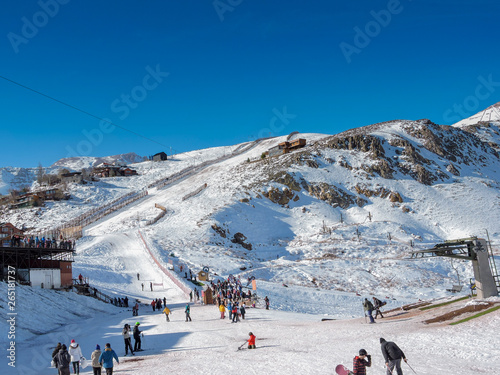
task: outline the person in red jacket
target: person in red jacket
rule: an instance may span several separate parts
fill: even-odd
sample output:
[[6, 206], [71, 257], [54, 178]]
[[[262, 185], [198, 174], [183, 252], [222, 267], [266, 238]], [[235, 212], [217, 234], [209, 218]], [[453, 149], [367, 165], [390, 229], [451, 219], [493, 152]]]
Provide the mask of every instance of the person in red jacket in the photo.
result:
[[256, 336], [251, 332], [249, 332], [249, 337], [250, 335], [248, 342], [248, 349], [254, 349], [256, 348], [255, 344]]
[[366, 367], [371, 367], [371, 355], [368, 355], [365, 349], [361, 349], [359, 352], [359, 356], [356, 356], [353, 361], [353, 374], [356, 375], [366, 375]]

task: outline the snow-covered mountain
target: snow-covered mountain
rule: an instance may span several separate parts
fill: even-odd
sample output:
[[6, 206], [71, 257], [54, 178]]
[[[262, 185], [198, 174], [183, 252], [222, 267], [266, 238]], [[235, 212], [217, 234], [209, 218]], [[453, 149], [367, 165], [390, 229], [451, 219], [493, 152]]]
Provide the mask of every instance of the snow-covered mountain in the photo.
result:
[[89, 168], [96, 165], [100, 164], [104, 162], [111, 164], [118, 162], [124, 164], [129, 164], [141, 162], [145, 160], [145, 158], [140, 156], [133, 152], [128, 153], [104, 157], [75, 157], [63, 158], [54, 163], [53, 163], [51, 167], [57, 167], [66, 168], [70, 170], [79, 171], [84, 168]]
[[[473, 236], [484, 236], [487, 229], [494, 242], [500, 239], [500, 229], [494, 224], [500, 221], [500, 171], [498, 125], [491, 123], [467, 127], [436, 125], [428, 120], [396, 120], [354, 129], [336, 135], [314, 134], [295, 134], [294, 138], [305, 138], [308, 146], [279, 156], [262, 158], [262, 154], [288, 137], [276, 137], [234, 146], [200, 150], [178, 155], [175, 159], [160, 163], [148, 161], [133, 165], [139, 176], [103, 179], [97, 183], [70, 186], [72, 200], [52, 203], [41, 209], [2, 213], [2, 220], [18, 225], [28, 222], [40, 230], [55, 228], [93, 209], [97, 209], [122, 196], [146, 189], [149, 194], [130, 206], [85, 228], [87, 236], [102, 236], [112, 233], [136, 233], [140, 227], [154, 246], [160, 259], [166, 263], [172, 253], [195, 270], [207, 265], [219, 274], [239, 274], [243, 277], [252, 276], [268, 281], [352, 292], [364, 290], [377, 291], [398, 298], [407, 298], [418, 290], [424, 297], [444, 293], [457, 275], [448, 261], [408, 262], [409, 253], [416, 248], [425, 248], [443, 240]], [[153, 225], [146, 225], [160, 213], [155, 204], [165, 206], [168, 214]], [[461, 262], [458, 266], [464, 279], [472, 275], [470, 266]], [[344, 276], [348, 267], [351, 277]], [[84, 261], [93, 264], [92, 257]]]
[[476, 125], [480, 123], [485, 124], [492, 122], [496, 122], [496, 123], [500, 122], [500, 101], [499, 103], [494, 104], [470, 117], [462, 120], [452, 126], [459, 127], [464, 127], [474, 125]]
[[[411, 361], [429, 353], [431, 366], [418, 366], [417, 373], [430, 374], [440, 365], [454, 373], [470, 374], [493, 369], [499, 363], [494, 354], [494, 328], [498, 323], [498, 312], [490, 314], [480, 323], [489, 329], [479, 332], [471, 325], [457, 329], [425, 326], [411, 314], [394, 310], [393, 317], [373, 326], [362, 325], [362, 299], [376, 295], [386, 300], [391, 309], [420, 299], [449, 298], [448, 288], [459, 281], [464, 287], [473, 275], [470, 262], [443, 258], [410, 260], [410, 253], [449, 239], [473, 236], [484, 237], [488, 229], [499, 269], [500, 211], [500, 186], [499, 123], [492, 121], [450, 126], [437, 125], [428, 120], [396, 120], [350, 130], [336, 135], [316, 134], [295, 134], [291, 139], [306, 138], [307, 146], [275, 157], [263, 157], [263, 153], [289, 138], [285, 135], [232, 146], [193, 151], [159, 163], [146, 161], [132, 165], [138, 176], [106, 178], [83, 185], [70, 185], [71, 200], [49, 203], [43, 208], [1, 212], [1, 220], [42, 232], [70, 223], [88, 213], [87, 219], [124, 195], [140, 194], [141, 198], [84, 226], [84, 237], [78, 240], [73, 273], [89, 277], [91, 285], [108, 294], [140, 299], [146, 305], [151, 298], [166, 296], [175, 310], [173, 326], [166, 328], [164, 318], [141, 309], [141, 320], [154, 351], [141, 362], [125, 362], [124, 369], [158, 374], [156, 364], [170, 358], [177, 373], [192, 373], [191, 365], [205, 373], [219, 373], [220, 365], [206, 367], [208, 362], [235, 343], [235, 335], [257, 330], [270, 354], [267, 362], [259, 357], [262, 372], [271, 367], [271, 373], [291, 373], [286, 363], [276, 363], [276, 358], [285, 358], [307, 373], [312, 360], [316, 369], [331, 369], [332, 363], [323, 360], [332, 354], [325, 341], [342, 348], [333, 354], [337, 364], [364, 346], [369, 352], [379, 350], [377, 337], [391, 337], [406, 342]], [[255, 276], [258, 295], [271, 298], [273, 313], [258, 309], [249, 312], [249, 321], [227, 328], [215, 307], [201, 306], [193, 311], [193, 326], [179, 326], [186, 296], [157, 265], [174, 266], [173, 274], [182, 281], [179, 265], [195, 273], [208, 266], [212, 277], [233, 275], [244, 280]], [[105, 307], [106, 316], [81, 323], [73, 314], [69, 319], [87, 347], [109, 340], [115, 348], [123, 343], [119, 329], [132, 318], [119, 316], [113, 308]], [[46, 331], [33, 333], [31, 327], [40, 325], [37, 316], [20, 321], [20, 333], [26, 340], [38, 335], [33, 344], [23, 344], [28, 357], [36, 344], [49, 354]], [[66, 297], [19, 288], [20, 300], [43, 301], [49, 310]], [[487, 365], [471, 363], [470, 350], [459, 350], [456, 344], [480, 346], [483, 341], [489, 343], [472, 356], [476, 362], [488, 357]], [[241, 369], [245, 360], [228, 357], [224, 369], [231, 372]], [[52, 330], [64, 321], [55, 308], [46, 330]], [[204, 349], [199, 360], [186, 355], [185, 348]], [[345, 322], [318, 323], [319, 315]], [[38, 366], [38, 374], [51, 373], [46, 364]], [[82, 308], [82, 317], [92, 317], [92, 308]], [[146, 290], [150, 281], [160, 287], [154, 291]], [[65, 341], [75, 336], [59, 330]], [[71, 303], [80, 304], [85, 302], [70, 296]]]

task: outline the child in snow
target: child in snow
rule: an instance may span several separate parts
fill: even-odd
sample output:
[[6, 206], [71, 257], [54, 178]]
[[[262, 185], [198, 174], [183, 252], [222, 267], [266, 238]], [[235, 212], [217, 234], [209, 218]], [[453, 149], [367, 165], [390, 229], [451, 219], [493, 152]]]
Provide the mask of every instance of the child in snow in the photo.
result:
[[68, 350], [68, 352], [71, 358], [71, 361], [73, 365], [74, 372], [75, 374], [79, 374], [79, 362], [82, 358], [83, 357], [81, 349], [74, 339], [73, 339]]
[[225, 317], [225, 307], [223, 303], [220, 303], [219, 306], [219, 310], [221, 314], [221, 315], [220, 319], [224, 319]]
[[366, 375], [366, 367], [370, 367], [371, 365], [371, 355], [368, 355], [365, 349], [361, 349], [359, 352], [359, 356], [356, 356], [353, 361], [353, 374], [356, 375]]
[[252, 332], [249, 332], [248, 349], [255, 349], [256, 347], [255, 343], [256, 337]]
[[99, 358], [101, 354], [100, 346], [96, 344], [96, 348], [93, 353], [92, 351], [91, 358], [91, 363], [93, 370], [93, 374], [96, 375], [101, 375], [101, 365], [99, 362]]

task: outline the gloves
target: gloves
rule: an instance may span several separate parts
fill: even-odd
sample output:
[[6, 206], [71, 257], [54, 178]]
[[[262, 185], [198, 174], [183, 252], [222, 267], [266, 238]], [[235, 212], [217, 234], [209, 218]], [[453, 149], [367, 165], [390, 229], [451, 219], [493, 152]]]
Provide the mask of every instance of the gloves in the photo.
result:
[[369, 362], [371, 362], [371, 355], [368, 354], [367, 357]]

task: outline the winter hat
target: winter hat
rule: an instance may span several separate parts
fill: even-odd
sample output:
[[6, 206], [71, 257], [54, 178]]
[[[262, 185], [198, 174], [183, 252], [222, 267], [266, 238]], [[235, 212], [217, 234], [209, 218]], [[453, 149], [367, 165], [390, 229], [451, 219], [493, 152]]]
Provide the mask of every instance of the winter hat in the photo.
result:
[[67, 350], [67, 348], [65, 344], [62, 344], [61, 349], [62, 350]]
[[249, 332], [249, 335], [252, 336], [254, 334], [251, 332]]
[[136, 327], [137, 326], [141, 324], [138, 322], [135, 323]]
[[75, 340], [73, 339], [72, 338], [71, 343], [75, 343]]
[[96, 350], [100, 350], [100, 346], [98, 345], [96, 345]]
[[360, 349], [359, 351], [359, 355], [367, 355], [367, 351], [364, 349]]
[[387, 341], [383, 338], [380, 338], [380, 343], [386, 342]]

